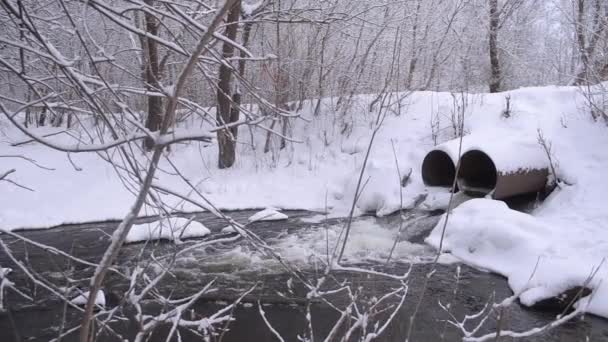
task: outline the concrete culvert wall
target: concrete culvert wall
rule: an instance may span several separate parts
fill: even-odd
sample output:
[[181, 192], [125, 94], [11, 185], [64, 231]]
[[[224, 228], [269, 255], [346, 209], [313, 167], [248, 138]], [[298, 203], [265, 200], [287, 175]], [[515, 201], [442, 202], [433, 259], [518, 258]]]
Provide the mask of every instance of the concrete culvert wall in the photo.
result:
[[452, 186], [455, 176], [455, 166], [453, 160], [446, 152], [439, 150], [433, 150], [424, 157], [422, 168], [422, 177], [425, 184], [431, 186]]

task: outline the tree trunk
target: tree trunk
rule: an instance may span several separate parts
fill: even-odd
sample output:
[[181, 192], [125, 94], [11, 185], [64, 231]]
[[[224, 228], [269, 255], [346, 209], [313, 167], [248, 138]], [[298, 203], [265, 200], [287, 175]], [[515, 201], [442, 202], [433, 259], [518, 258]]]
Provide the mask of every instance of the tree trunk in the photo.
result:
[[591, 23], [585, 23], [586, 5], [586, 0], [577, 0], [577, 13], [575, 21], [575, 30], [577, 43], [580, 57], [580, 65], [572, 83], [574, 85], [580, 85], [588, 81], [593, 71], [593, 58], [595, 55], [595, 50], [600, 37], [608, 25], [608, 21], [602, 18], [602, 4], [601, 0], [595, 0]]
[[600, 72], [600, 80], [603, 81], [608, 81], [608, 63], [606, 63]]
[[[232, 92], [231, 90], [232, 68], [222, 63], [219, 70], [219, 78], [217, 96], [217, 112], [216, 116], [218, 125], [223, 125], [235, 122], [238, 118], [240, 110], [236, 107], [233, 111], [231, 96]], [[234, 163], [236, 158], [236, 137], [231, 134], [237, 130], [225, 129], [217, 131], [219, 153], [218, 160], [218, 167], [222, 169], [231, 167]], [[224, 34], [225, 37], [232, 41], [236, 40], [239, 19], [241, 10], [241, 1], [239, 0], [233, 6], [230, 10], [227, 17], [227, 23]], [[222, 59], [227, 60], [234, 55], [234, 47], [231, 43], [224, 42], [222, 48]]]
[[37, 122], [38, 127], [45, 126], [46, 122], [46, 118], [47, 116], [46, 111], [47, 113], [47, 108], [48, 107], [44, 106], [39, 114]]
[[[241, 88], [237, 86], [232, 97], [232, 105], [230, 117], [230, 122], [237, 122], [240, 118], [240, 107], [242, 99]], [[243, 32], [242, 43], [243, 47], [247, 48], [249, 42], [252, 25], [252, 22], [246, 22], [243, 28]], [[240, 78], [244, 78], [245, 74], [245, 58], [247, 57], [245, 52], [241, 50], [240, 55], [241, 58], [238, 63], [238, 73]], [[233, 126], [235, 127], [231, 127], [231, 133], [234, 139], [236, 140], [238, 136], [238, 126]]]
[[489, 14], [490, 18], [489, 37], [489, 51], [491, 70], [490, 82], [489, 83], [490, 92], [495, 93], [501, 91], [501, 71], [498, 53], [498, 35], [499, 23], [498, 0], [489, 0], [490, 6], [490, 10]]
[[[146, 89], [149, 91], [159, 91], [159, 86], [160, 74], [158, 48], [158, 43], [153, 39], [148, 37], [144, 39], [145, 45], [146, 57], [144, 74], [146, 83]], [[156, 96], [147, 96], [148, 115], [144, 126], [152, 132], [159, 131], [162, 120], [162, 97]], [[158, 36], [159, 28], [158, 20], [151, 14], [146, 11], [144, 18], [146, 32], [151, 35]], [[147, 151], [151, 151], [154, 146], [154, 142], [150, 139], [144, 139], [144, 146]], [[152, 6], [155, 0], [144, 0], [147, 5]]]
[[574, 84], [579, 85], [583, 83], [587, 78], [587, 71], [589, 64], [589, 60], [587, 52], [586, 40], [584, 30], [585, 2], [584, 0], [577, 0], [577, 13], [575, 26], [577, 26], [575, 30], [580, 58], [580, 64], [579, 69], [575, 77]]
[[411, 87], [418, 60], [417, 35], [418, 31], [419, 17], [421, 5], [421, 0], [418, 0], [416, 4], [416, 11], [414, 15], [414, 22], [412, 28], [412, 43], [411, 56], [407, 78], [406, 83], [406, 89], [411, 89]]
[[[30, 123], [31, 123], [31, 107], [28, 106], [28, 107], [25, 111], [24, 125], [27, 129], [28, 128]], [[26, 101], [29, 102], [31, 101], [31, 90], [28, 88], [27, 92]]]

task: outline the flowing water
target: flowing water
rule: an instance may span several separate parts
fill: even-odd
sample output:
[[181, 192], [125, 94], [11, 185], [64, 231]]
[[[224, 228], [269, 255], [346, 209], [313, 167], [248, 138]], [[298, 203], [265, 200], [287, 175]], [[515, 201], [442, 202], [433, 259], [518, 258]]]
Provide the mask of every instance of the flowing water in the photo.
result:
[[[321, 277], [328, 252], [332, 252], [345, 220], [302, 211], [291, 211], [287, 221], [257, 222], [250, 225], [250, 229], [263, 239], [294, 273], [288, 273], [283, 265], [233, 234], [220, 232], [226, 223], [208, 214], [197, 214], [196, 218], [212, 230], [212, 236], [206, 239], [225, 238], [229, 241], [182, 252], [201, 240], [190, 240], [178, 245], [165, 242], [126, 245], [121, 250], [116, 267], [127, 274], [137, 267], [143, 267], [151, 277], [167, 267], [170, 272], [159, 286], [158, 291], [173, 298], [181, 298], [196, 292], [212, 280], [215, 291], [204, 294], [195, 304], [190, 316], [204, 317], [233, 302], [246, 291], [253, 289], [233, 311], [235, 319], [210, 340], [227, 341], [276, 341], [274, 335], [264, 322], [260, 313], [261, 307], [272, 327], [288, 341], [297, 341], [299, 336], [313, 336], [315, 341], [322, 340], [328, 335], [340, 315], [335, 309], [319, 300], [307, 300], [305, 288], [293, 274], [313, 282]], [[385, 218], [363, 217], [355, 219], [344, 257], [346, 265], [402, 275], [412, 268], [407, 281], [408, 291], [404, 304], [378, 341], [404, 341], [417, 303], [421, 301], [412, 330], [411, 341], [459, 341], [463, 334], [446, 322], [451, 317], [458, 319], [483, 309], [487, 302], [500, 301], [512, 294], [504, 277], [456, 263], [439, 264], [429, 280], [423, 296], [424, 283], [433, 266], [434, 250], [422, 242], [438, 220], [438, 216], [423, 212], [410, 212], [401, 217], [394, 215]], [[79, 311], [64, 307], [61, 301], [29, 282], [6, 255], [0, 251], [0, 266], [14, 268], [9, 278], [34, 297], [34, 302], [21, 299], [6, 289], [5, 311], [0, 314], [0, 341], [47, 341], [57, 337], [59, 333], [77, 325], [81, 317]], [[27, 231], [20, 233], [29, 239], [47, 244], [87, 260], [97, 261], [109, 243], [109, 234], [118, 226], [116, 222], [60, 226], [49, 230]], [[49, 281], [59, 285], [67, 278], [84, 285], [94, 269], [69, 262], [62, 258], [8, 236], [0, 236], [10, 247], [15, 257]], [[596, 317], [586, 316], [539, 335], [521, 340], [536, 341], [608, 341], [608, 321]], [[397, 281], [384, 277], [352, 272], [341, 271], [332, 273], [329, 287], [346, 282], [358, 291], [358, 302], [362, 308], [399, 286]], [[547, 324], [555, 318], [555, 313], [535, 311], [514, 304], [502, 313], [501, 328], [519, 331]], [[120, 295], [129, 285], [125, 278], [111, 273], [104, 284], [108, 307], [116, 306], [122, 299]], [[134, 336], [138, 328], [131, 320], [112, 323], [110, 327], [128, 339]], [[351, 302], [346, 296], [338, 294], [328, 297], [333, 305], [343, 308]], [[492, 332], [496, 327], [496, 317], [492, 314], [479, 333]], [[143, 306], [148, 313], [159, 312], [163, 307], [151, 299]], [[246, 222], [252, 211], [229, 212], [236, 221]], [[155, 331], [150, 340], [164, 341], [168, 328], [164, 327]], [[198, 341], [202, 338], [183, 329], [181, 336], [183, 341]], [[102, 334], [99, 341], [117, 341], [121, 339], [110, 334]], [[77, 333], [65, 337], [62, 341], [77, 341]], [[377, 318], [386, 318], [389, 312], [377, 312]], [[398, 234], [398, 242], [392, 254], [393, 242]], [[310, 308], [311, 327], [306, 318]], [[444, 307], [449, 304], [449, 314]], [[128, 317], [134, 313], [123, 312]]]

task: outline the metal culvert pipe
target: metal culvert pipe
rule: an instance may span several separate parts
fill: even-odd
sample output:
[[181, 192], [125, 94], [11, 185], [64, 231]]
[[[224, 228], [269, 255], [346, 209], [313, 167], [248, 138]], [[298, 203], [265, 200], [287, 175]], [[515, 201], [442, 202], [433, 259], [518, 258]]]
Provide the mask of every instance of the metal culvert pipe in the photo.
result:
[[425, 157], [422, 164], [422, 177], [425, 184], [431, 186], [452, 186], [455, 176], [456, 171], [454, 162], [450, 156], [446, 152], [436, 149], [429, 152]]
[[[456, 175], [456, 165], [459, 155], [459, 151], [461, 147], [461, 139], [457, 138], [435, 146], [425, 157], [422, 164], [422, 178], [426, 186], [435, 186], [450, 187], [453, 185]], [[470, 138], [467, 136], [462, 139], [462, 148], [466, 147]]]
[[[504, 199], [518, 195], [542, 191], [546, 186], [549, 173], [548, 169], [543, 160], [544, 156], [536, 151], [531, 154], [518, 148], [518, 144], [507, 144], [510, 148], [501, 147], [497, 149], [471, 149], [464, 153], [460, 159], [460, 167], [457, 182], [460, 189], [466, 192], [481, 195], [491, 194], [493, 199]], [[516, 153], [526, 156], [519, 166], [513, 166], [513, 162], [507, 163], [497, 163], [507, 154], [512, 157]]]

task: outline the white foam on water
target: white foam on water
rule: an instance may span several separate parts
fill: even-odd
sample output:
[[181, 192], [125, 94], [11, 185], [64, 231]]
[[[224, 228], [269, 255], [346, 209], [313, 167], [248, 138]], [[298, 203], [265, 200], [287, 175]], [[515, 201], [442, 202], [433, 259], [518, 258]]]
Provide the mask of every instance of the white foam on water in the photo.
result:
[[[277, 237], [266, 240], [274, 252], [280, 256], [282, 261], [293, 267], [304, 269], [324, 268], [328, 260], [328, 255], [332, 255], [344, 226], [344, 223], [325, 226], [317, 225], [287, 234], [281, 234]], [[186, 257], [181, 257], [176, 266], [194, 272], [200, 272], [200, 266], [206, 271], [219, 272], [229, 268], [232, 273], [248, 272], [285, 272], [284, 268], [278, 261], [243, 241], [241, 245], [220, 253], [215, 252], [209, 253], [205, 250], [198, 250], [194, 251]], [[399, 224], [382, 224], [377, 222], [375, 218], [356, 219], [351, 225], [351, 229], [342, 260], [342, 264], [359, 264], [366, 263], [385, 264], [391, 252], [399, 231]], [[412, 263], [420, 263], [432, 261], [435, 255], [433, 249], [427, 245], [405, 241], [398, 241], [391, 256], [391, 262]], [[415, 227], [408, 227], [407, 231], [417, 231]], [[401, 236], [407, 235], [404, 228]]]

